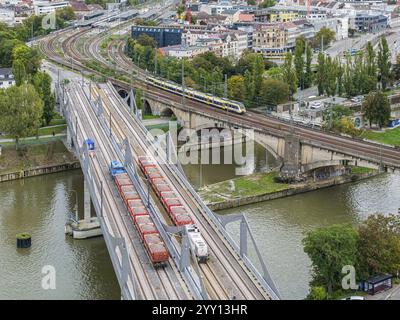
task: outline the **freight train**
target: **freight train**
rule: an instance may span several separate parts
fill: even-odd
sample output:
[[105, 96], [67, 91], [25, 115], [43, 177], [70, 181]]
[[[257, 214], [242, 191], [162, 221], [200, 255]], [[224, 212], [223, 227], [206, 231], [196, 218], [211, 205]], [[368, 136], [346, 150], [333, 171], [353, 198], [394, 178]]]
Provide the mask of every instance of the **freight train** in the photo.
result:
[[205, 262], [209, 256], [208, 247], [201, 234], [199, 229], [196, 226], [182, 200], [178, 194], [176, 194], [171, 185], [166, 180], [155, 162], [149, 157], [145, 156], [141, 156], [138, 160], [140, 168], [149, 181], [157, 196], [160, 200], [172, 221], [177, 226], [184, 226], [189, 239], [191, 249], [195, 254], [199, 262]]
[[182, 91], [184, 92], [185, 97], [205, 103], [213, 107], [221, 109], [240, 114], [242, 114], [246, 112], [245, 106], [241, 102], [235, 101], [229, 99], [217, 97], [213, 95], [195, 90], [191, 88], [186, 88], [182, 90], [182, 86], [179, 85], [173, 82], [151, 76], [147, 76], [146, 81], [148, 84], [179, 95], [182, 95]]
[[144, 245], [145, 250], [148, 255], [150, 260], [154, 266], [164, 265], [169, 259], [169, 253], [158, 231], [147, 210], [124, 167], [119, 161], [113, 160], [110, 165], [110, 174], [116, 185], [120, 196], [122, 199], [129, 213], [139, 235]]

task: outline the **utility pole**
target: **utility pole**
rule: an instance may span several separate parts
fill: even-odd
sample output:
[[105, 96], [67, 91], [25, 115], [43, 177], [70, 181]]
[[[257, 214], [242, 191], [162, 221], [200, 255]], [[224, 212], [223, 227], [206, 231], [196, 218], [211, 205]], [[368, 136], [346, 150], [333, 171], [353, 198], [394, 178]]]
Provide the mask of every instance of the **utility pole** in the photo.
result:
[[224, 97], [227, 98], [227, 74], [225, 74], [224, 77], [224, 82], [225, 80], [224, 85]]
[[155, 57], [154, 55], [155, 65], [154, 74], [157, 75], [157, 45], [155, 48]]
[[182, 80], [181, 78], [182, 84], [182, 96], [181, 103], [184, 108], [185, 102], [185, 91], [184, 74], [184, 60], [182, 57], [181, 73]]
[[323, 36], [322, 34], [321, 36], [321, 53], [325, 52], [324, 51]]

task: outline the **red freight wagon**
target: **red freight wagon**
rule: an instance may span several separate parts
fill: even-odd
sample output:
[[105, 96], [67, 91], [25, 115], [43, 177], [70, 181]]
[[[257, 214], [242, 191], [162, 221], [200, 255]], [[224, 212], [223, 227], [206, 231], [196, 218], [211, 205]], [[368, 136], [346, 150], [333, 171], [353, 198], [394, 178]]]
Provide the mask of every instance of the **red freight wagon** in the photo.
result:
[[132, 181], [129, 179], [119, 179], [116, 175], [115, 180], [116, 184], [120, 192], [122, 192], [122, 186], [127, 186], [132, 185]]
[[164, 202], [166, 200], [164, 199], [173, 198], [178, 198], [176, 194], [174, 194], [176, 193], [171, 191], [171, 192], [166, 191], [168, 192], [161, 192], [161, 198]]
[[128, 200], [127, 205], [129, 207], [138, 207], [143, 206], [143, 203], [141, 199], [131, 199], [133, 200]]
[[149, 216], [138, 216], [136, 217], [135, 218], [135, 223], [136, 227], [139, 232], [141, 239], [143, 240], [145, 234], [158, 234], [158, 232], [154, 224]]
[[129, 179], [129, 175], [126, 173], [119, 173], [115, 175], [115, 178], [119, 177], [117, 178], [121, 179]]
[[139, 159], [139, 164], [142, 170], [144, 170], [148, 167], [156, 167], [156, 165], [154, 161], [150, 159]]
[[193, 220], [191, 218], [188, 214], [177, 214], [173, 216], [173, 219], [174, 221], [177, 226], [188, 225], [194, 224]]
[[151, 173], [147, 174], [147, 175], [150, 180], [150, 181], [154, 179], [160, 178], [164, 178], [163, 177], [159, 172], [155, 172]]
[[128, 202], [129, 200], [133, 200], [140, 199], [140, 197], [136, 191], [128, 191], [126, 192], [122, 191], [121, 193], [125, 204], [128, 206]]
[[160, 173], [159, 169], [156, 167], [146, 167], [145, 170], [145, 174], [156, 173]]
[[182, 204], [179, 198], [168, 198], [164, 199], [162, 196], [162, 201], [166, 209], [169, 211], [171, 210], [171, 207], [176, 206], [182, 206]]
[[157, 184], [156, 186], [155, 184], [155, 189], [159, 197], [161, 194], [161, 192], [170, 191], [172, 191], [171, 187], [167, 184]]
[[181, 206], [173, 206], [170, 211], [172, 215], [183, 214], [189, 214], [185, 207]]
[[162, 263], [168, 261], [169, 257], [169, 255], [164, 243], [163, 242], [160, 237], [159, 234], [148, 234], [144, 235], [144, 240], [143, 240], [148, 253], [153, 264]]
[[132, 185], [127, 185], [121, 186], [121, 193], [131, 192], [135, 192], [136, 194], [136, 191], [133, 185], [131, 184]]
[[147, 209], [143, 206], [140, 206], [136, 207], [128, 207], [128, 209], [131, 214], [132, 218], [135, 218], [135, 216], [142, 215], [148, 215], [148, 213]]
[[162, 184], [167, 184], [167, 181], [165, 179], [161, 178], [153, 178], [152, 180], [151, 178], [151, 182], [153, 185]]

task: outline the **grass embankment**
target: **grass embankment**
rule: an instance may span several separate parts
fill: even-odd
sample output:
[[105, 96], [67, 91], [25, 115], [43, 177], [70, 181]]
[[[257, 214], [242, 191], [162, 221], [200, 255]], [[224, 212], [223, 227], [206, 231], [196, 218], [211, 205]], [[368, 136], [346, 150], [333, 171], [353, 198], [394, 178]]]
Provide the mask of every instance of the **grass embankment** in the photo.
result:
[[[39, 128], [38, 132], [39, 140], [42, 140], [40, 137], [46, 136], [50, 136], [54, 134], [54, 135], [63, 133], [66, 131], [67, 125], [65, 124], [59, 124], [55, 125], [51, 125], [53, 126]], [[19, 139], [21, 143], [28, 143], [33, 140], [38, 140], [36, 135], [33, 136]], [[0, 139], [14, 139], [14, 137], [9, 135], [2, 135], [1, 134]], [[4, 145], [15, 145], [15, 141], [11, 142], [4, 142], [0, 144]], [[44, 139], [43, 139], [44, 142], [46, 140]]]
[[142, 120], [158, 119], [162, 117], [159, 115], [147, 114], [143, 114], [142, 116]]
[[390, 145], [399, 146], [400, 146], [400, 127], [398, 127], [394, 129], [387, 129], [383, 132], [376, 132], [368, 130], [365, 130], [360, 136], [367, 139], [372, 140], [386, 144]]
[[245, 176], [225, 181], [208, 186], [205, 187], [200, 190], [200, 195], [206, 203], [213, 203], [233, 199], [240, 197], [257, 196], [284, 190], [290, 188], [288, 184], [275, 182], [274, 178], [279, 174], [275, 172], [270, 173], [259, 173], [248, 176]]
[[351, 167], [351, 173], [354, 174], [362, 174], [375, 172], [377, 170], [370, 168], [364, 167], [360, 167], [356, 166], [358, 167]]
[[0, 174], [9, 173], [32, 168], [40, 166], [60, 164], [74, 161], [74, 156], [67, 150], [62, 142], [58, 140], [50, 142], [32, 145], [24, 145], [20, 147], [20, 150], [16, 151], [14, 146], [3, 147], [0, 157]]

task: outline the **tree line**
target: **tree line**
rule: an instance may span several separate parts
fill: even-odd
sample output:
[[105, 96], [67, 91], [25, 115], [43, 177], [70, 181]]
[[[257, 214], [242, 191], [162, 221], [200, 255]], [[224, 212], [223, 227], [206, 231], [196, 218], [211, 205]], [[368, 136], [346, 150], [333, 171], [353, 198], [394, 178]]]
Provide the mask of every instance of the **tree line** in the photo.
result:
[[127, 40], [126, 53], [136, 65], [166, 79], [182, 84], [182, 78], [185, 86], [191, 87], [197, 90], [210, 93], [222, 97], [226, 96], [231, 99], [241, 101], [248, 107], [254, 107], [269, 104], [275, 105], [285, 102], [289, 99], [289, 88], [282, 78], [265, 78], [265, 72], [275, 65], [267, 60], [260, 54], [246, 50], [237, 62], [235, 62], [227, 57], [218, 57], [212, 52], [208, 52], [195, 56], [192, 60], [184, 59], [180, 59], [168, 56], [163, 56], [157, 49], [156, 41], [152, 38], [142, 33], [137, 39], [130, 38]]
[[311, 288], [308, 299], [334, 299], [346, 293], [342, 287], [342, 280], [345, 275], [341, 272], [344, 266], [354, 266], [357, 281], [364, 280], [381, 273], [388, 273], [398, 277], [400, 269], [400, 217], [396, 215], [383, 215], [379, 214], [370, 216], [357, 227], [347, 224], [334, 225], [310, 231], [303, 240], [304, 250], [311, 259], [313, 275], [310, 284]]
[[[15, 138], [17, 149], [20, 138], [35, 134], [40, 126], [50, 125], [49, 124], [54, 116], [55, 96], [51, 89], [51, 77], [45, 72], [40, 71], [41, 57], [38, 50], [34, 47], [29, 47], [23, 42], [30, 38], [28, 30], [31, 26], [34, 36], [41, 34], [45, 30], [41, 29], [41, 17], [32, 16], [26, 19], [23, 24], [19, 24], [14, 27], [10, 27], [0, 23], [0, 65], [3, 67], [11, 67], [15, 80], [16, 85], [8, 88], [0, 90], [0, 132], [7, 133]], [[67, 8], [61, 10], [57, 10], [57, 16], [60, 21], [64, 21], [71, 18], [70, 11], [71, 8]]]

